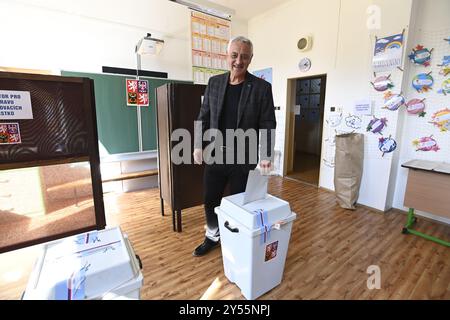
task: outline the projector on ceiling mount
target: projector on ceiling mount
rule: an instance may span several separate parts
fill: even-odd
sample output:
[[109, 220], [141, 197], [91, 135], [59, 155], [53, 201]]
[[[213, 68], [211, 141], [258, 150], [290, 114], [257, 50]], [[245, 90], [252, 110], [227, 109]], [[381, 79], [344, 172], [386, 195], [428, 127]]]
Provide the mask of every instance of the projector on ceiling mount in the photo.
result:
[[168, 0], [173, 2], [189, 7], [190, 9], [198, 11], [224, 19], [231, 20], [231, 17], [235, 14], [235, 10], [225, 7], [207, 0]]

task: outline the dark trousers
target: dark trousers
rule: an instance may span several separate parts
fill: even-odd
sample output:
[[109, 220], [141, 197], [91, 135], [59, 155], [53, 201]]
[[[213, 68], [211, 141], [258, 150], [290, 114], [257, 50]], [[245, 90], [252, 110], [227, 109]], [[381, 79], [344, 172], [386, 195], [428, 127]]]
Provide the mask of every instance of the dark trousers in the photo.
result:
[[215, 207], [219, 206], [227, 184], [229, 185], [230, 194], [240, 193], [245, 191], [249, 171], [254, 169], [257, 165], [241, 164], [214, 164], [210, 165], [206, 165], [204, 172], [204, 204], [207, 227], [206, 236], [207, 237], [214, 241], [219, 240], [218, 218], [214, 210]]

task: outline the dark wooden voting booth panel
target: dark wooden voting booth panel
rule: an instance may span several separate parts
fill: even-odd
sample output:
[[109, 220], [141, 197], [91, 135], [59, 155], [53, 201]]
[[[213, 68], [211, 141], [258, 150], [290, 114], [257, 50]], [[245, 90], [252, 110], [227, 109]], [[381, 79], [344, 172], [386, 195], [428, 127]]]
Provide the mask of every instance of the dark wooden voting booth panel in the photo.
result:
[[99, 156], [93, 81], [87, 78], [76, 78], [42, 75], [0, 72], [0, 90], [30, 92], [33, 119], [6, 119], [0, 115], [0, 123], [17, 123], [20, 129], [21, 143], [15, 144], [0, 143], [0, 253], [56, 239], [90, 230], [105, 228], [105, 220], [99, 164]]
[[[164, 211], [164, 202], [168, 203], [171, 207], [173, 220], [173, 229], [178, 232], [182, 232], [181, 210], [187, 208], [199, 205], [203, 203], [203, 165], [194, 165], [192, 156], [194, 139], [194, 122], [197, 118], [201, 105], [202, 99], [206, 86], [202, 85], [184, 84], [166, 84], [157, 88], [157, 112], [158, 134], [158, 148], [159, 170], [161, 205], [162, 214]], [[191, 147], [190, 154], [191, 164], [174, 164], [172, 160], [171, 150], [179, 141], [171, 141], [171, 134], [177, 129], [185, 129], [189, 131], [191, 138]]]

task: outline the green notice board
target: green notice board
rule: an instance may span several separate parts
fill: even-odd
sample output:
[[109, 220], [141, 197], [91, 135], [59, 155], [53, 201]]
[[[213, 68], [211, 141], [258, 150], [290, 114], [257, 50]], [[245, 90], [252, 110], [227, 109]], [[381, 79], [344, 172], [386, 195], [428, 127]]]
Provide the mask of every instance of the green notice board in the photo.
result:
[[[96, 108], [97, 122], [99, 141], [101, 144], [109, 154], [118, 154], [139, 151], [139, 144], [136, 107], [127, 106], [126, 93], [126, 79], [134, 79], [134, 76], [74, 72], [68, 71], [62, 71], [61, 76], [84, 77], [89, 78], [94, 80], [94, 84]], [[142, 137], [143, 151], [157, 150], [156, 103], [155, 89], [160, 86], [170, 82], [189, 82], [155, 78], [139, 77], [143, 80], [148, 80], [149, 84], [149, 107], [141, 107]]]

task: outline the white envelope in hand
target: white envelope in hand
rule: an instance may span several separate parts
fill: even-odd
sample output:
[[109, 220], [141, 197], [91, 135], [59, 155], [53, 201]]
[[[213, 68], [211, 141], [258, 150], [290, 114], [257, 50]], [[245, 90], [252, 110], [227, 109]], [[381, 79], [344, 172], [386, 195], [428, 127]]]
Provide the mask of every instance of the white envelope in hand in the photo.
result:
[[268, 176], [264, 175], [261, 175], [259, 170], [250, 170], [244, 195], [243, 205], [247, 204], [247, 203], [266, 198], [267, 193], [268, 183]]

